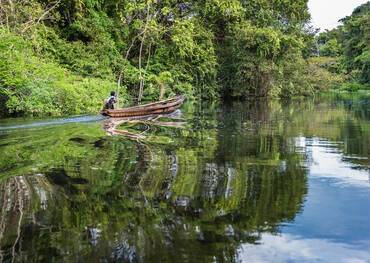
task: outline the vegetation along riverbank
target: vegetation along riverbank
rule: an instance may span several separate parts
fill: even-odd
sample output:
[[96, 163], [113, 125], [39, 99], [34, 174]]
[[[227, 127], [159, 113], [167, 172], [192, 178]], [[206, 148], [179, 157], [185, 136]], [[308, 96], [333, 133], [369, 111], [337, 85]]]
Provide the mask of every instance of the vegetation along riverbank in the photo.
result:
[[307, 0], [288, 1], [252, 0], [194, 0], [186, 1], [164, 0], [104, 0], [100, 1], [92, 0], [71, 1], [65, 0], [37, 0], [21, 1], [4, 0], [0, 7], [0, 115], [59, 115], [95, 112], [100, 109], [103, 100], [111, 90], [118, 90], [121, 105], [131, 103], [136, 100], [157, 100], [162, 92], [167, 97], [177, 94], [203, 99], [267, 97], [278, 97], [309, 96], [320, 90], [338, 87], [348, 90], [369, 89], [370, 48], [368, 39], [370, 3], [358, 7], [351, 16], [344, 19], [341, 27], [319, 34], [310, 24]]

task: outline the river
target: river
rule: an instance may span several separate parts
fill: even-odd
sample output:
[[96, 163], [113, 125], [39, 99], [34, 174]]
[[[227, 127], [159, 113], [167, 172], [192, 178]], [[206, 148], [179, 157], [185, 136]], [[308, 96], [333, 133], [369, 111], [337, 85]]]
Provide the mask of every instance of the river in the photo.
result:
[[189, 102], [182, 108], [182, 117], [186, 124], [181, 128], [136, 124], [125, 128], [146, 136], [143, 140], [138, 141], [119, 136], [108, 136], [102, 128], [102, 118], [98, 116], [81, 116], [58, 119], [0, 119], [0, 261], [9, 262], [339, 262], [370, 262], [370, 98], [362, 95], [344, 95], [326, 94], [312, 99], [296, 100], [290, 102], [272, 101], [236, 102], [229, 104], [202, 104]]

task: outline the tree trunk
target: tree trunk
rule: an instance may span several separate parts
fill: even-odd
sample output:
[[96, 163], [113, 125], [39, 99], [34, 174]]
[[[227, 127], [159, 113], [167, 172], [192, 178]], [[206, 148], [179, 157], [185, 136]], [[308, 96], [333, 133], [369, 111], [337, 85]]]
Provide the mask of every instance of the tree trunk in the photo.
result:
[[164, 83], [160, 83], [160, 93], [159, 100], [163, 100], [162, 99], [165, 93], [165, 84]]
[[119, 92], [121, 84], [123, 73], [122, 69], [120, 72], [120, 73], [117, 83], [117, 108], [119, 108]]
[[146, 22], [143, 32], [143, 36], [140, 47], [139, 58], [139, 76], [140, 80], [139, 87], [138, 102], [140, 102], [142, 98], [143, 94], [144, 83], [144, 79], [142, 73], [142, 53], [145, 39], [150, 17], [150, 2], [148, 1], [147, 11], [147, 15]]

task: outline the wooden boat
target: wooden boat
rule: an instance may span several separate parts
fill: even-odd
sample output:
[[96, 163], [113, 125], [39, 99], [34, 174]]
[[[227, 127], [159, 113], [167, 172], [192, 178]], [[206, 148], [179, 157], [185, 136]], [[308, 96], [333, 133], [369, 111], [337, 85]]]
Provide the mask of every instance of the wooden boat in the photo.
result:
[[185, 99], [185, 96], [180, 95], [178, 96], [164, 100], [136, 106], [126, 108], [118, 109], [105, 109], [100, 112], [104, 115], [115, 118], [130, 117], [163, 114], [167, 114], [172, 112], [181, 107], [181, 106]]

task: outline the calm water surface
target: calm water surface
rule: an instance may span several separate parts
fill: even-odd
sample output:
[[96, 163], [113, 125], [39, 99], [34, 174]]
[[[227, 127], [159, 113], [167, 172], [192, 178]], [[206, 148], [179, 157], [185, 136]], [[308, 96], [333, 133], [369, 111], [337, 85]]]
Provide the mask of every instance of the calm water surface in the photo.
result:
[[272, 102], [236, 103], [229, 105], [201, 105], [188, 103], [183, 109], [183, 117], [187, 123], [183, 129], [143, 125], [136, 125], [125, 128], [147, 135], [147, 139], [139, 142], [120, 137], [108, 137], [102, 129], [101, 117], [87, 116], [53, 120], [34, 120], [16, 119], [0, 120], [0, 261], [15, 262], [244, 262], [370, 262], [370, 99], [363, 96], [345, 96], [329, 95], [309, 100], [295, 101], [290, 103]]

